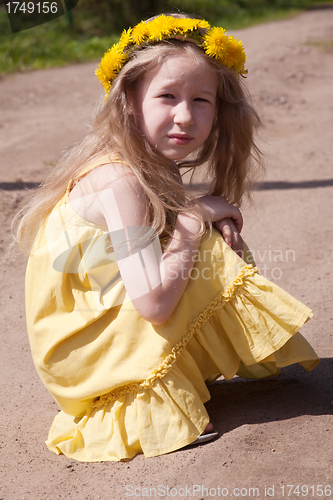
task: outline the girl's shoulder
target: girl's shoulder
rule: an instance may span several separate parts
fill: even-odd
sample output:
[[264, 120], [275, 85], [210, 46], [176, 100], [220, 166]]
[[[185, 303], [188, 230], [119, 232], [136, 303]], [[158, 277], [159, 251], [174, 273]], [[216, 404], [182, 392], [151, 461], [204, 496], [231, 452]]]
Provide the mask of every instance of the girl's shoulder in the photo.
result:
[[84, 178], [89, 174], [90, 179], [94, 175], [95, 178], [101, 177], [103, 171], [103, 176], [111, 177], [117, 175], [129, 175], [132, 171], [128, 164], [121, 158], [117, 156], [110, 154], [104, 154], [87, 162], [75, 176], [72, 180], [75, 183], [82, 180]]
[[92, 192], [101, 191], [108, 188], [112, 184], [132, 184], [138, 182], [136, 176], [130, 166], [122, 159], [120, 157], [109, 154], [105, 154], [90, 161], [69, 181], [68, 192], [71, 193], [71, 198], [75, 197], [75, 193], [82, 195], [82, 190], [87, 193]]
[[[129, 165], [119, 159], [107, 156], [104, 160], [100, 159], [91, 163], [79, 173], [79, 176], [75, 178], [71, 189], [69, 193], [69, 201], [71, 206], [78, 215], [82, 218], [93, 224], [102, 225], [106, 225], [106, 217], [105, 206], [107, 211], [112, 211], [112, 200], [116, 203], [117, 207], [127, 210], [129, 206], [132, 206], [134, 199], [136, 204], [144, 205], [144, 194], [140, 182]], [[109, 206], [111, 202], [111, 209]]]
[[111, 158], [108, 163], [103, 163], [88, 171], [89, 177], [90, 182], [94, 185], [95, 189], [101, 190], [108, 187], [112, 184], [117, 183], [133, 183], [137, 178], [130, 166], [123, 161]]

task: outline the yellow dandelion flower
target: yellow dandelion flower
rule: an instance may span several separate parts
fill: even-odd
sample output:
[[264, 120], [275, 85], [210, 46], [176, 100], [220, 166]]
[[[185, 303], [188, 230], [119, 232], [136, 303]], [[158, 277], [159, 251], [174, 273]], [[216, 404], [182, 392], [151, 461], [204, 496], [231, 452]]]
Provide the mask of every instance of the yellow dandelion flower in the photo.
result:
[[102, 84], [108, 95], [111, 85], [111, 81], [115, 78], [125, 62], [127, 58], [118, 43], [110, 48], [104, 55], [98, 68], [95, 73], [97, 77]]
[[162, 34], [166, 36], [168, 36], [172, 34], [175, 29], [177, 29], [177, 19], [171, 16], [164, 16], [164, 25], [162, 30]]
[[100, 66], [102, 70], [111, 80], [113, 78], [115, 73], [119, 71], [126, 60], [126, 56], [121, 49], [118, 44], [117, 44], [107, 51], [102, 60]]
[[197, 28], [198, 21], [197, 19], [181, 18], [175, 18], [176, 22], [175, 27], [176, 31], [182, 33], [180, 34], [184, 34], [190, 31], [192, 31]]
[[157, 17], [148, 23], [149, 31], [149, 40], [155, 41], [162, 40], [163, 37], [171, 34], [174, 26], [173, 19], [169, 16], [162, 15]]
[[174, 34], [179, 32], [179, 19], [175, 18], [171, 16], [165, 16], [165, 17], [167, 21], [166, 28], [167, 26], [167, 36], [170, 36]]
[[123, 32], [118, 43], [119, 47], [122, 51], [129, 45], [133, 42], [131, 34], [131, 28], [130, 28], [126, 31], [125, 29]]
[[228, 38], [225, 34], [225, 30], [223, 28], [213, 27], [204, 37], [204, 42], [203, 44], [206, 54], [217, 59], [224, 59], [227, 45], [228, 45]]
[[149, 29], [148, 25], [145, 21], [141, 21], [140, 23], [135, 26], [132, 30], [132, 37], [134, 42], [138, 45], [142, 44], [145, 41], [149, 38]]
[[104, 87], [110, 86], [109, 79], [108, 81], [105, 74], [99, 67], [95, 72], [96, 75], [99, 81], [101, 82]]
[[243, 44], [235, 37], [229, 36], [228, 37], [227, 55], [228, 67], [241, 74], [246, 73], [245, 64], [246, 56]]
[[204, 30], [208, 30], [211, 29], [211, 26], [207, 21], [203, 20], [199, 20], [197, 27]]

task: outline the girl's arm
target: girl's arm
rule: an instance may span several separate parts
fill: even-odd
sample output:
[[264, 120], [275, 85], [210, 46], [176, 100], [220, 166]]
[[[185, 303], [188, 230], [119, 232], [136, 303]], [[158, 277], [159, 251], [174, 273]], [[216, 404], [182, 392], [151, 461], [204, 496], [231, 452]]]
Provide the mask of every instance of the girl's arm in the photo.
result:
[[223, 211], [221, 215], [224, 213], [224, 209], [225, 199], [217, 196], [205, 196], [197, 199], [205, 212], [206, 210], [206, 216], [212, 223], [215, 228], [220, 231], [225, 241], [236, 253], [242, 257], [243, 253], [243, 241], [240, 235], [243, 223], [242, 217], [238, 209], [234, 209], [234, 218], [226, 218], [218, 219], [219, 215], [219, 211], [222, 207]]
[[[127, 291], [136, 309], [143, 318], [154, 324], [163, 324], [172, 314], [184, 292], [188, 282], [191, 270], [194, 265], [196, 253], [199, 247], [201, 238], [200, 233], [201, 221], [191, 213], [184, 212], [179, 214], [171, 237], [160, 259], [156, 250], [157, 234], [153, 245], [147, 244], [147, 240], [131, 242], [130, 232], [137, 228], [145, 228], [148, 232], [149, 224], [146, 197], [139, 182], [129, 169], [118, 164], [113, 172], [121, 168], [121, 172], [111, 180], [109, 176], [110, 166], [100, 167], [90, 179], [97, 197], [90, 212], [96, 211], [92, 216], [105, 220], [108, 226], [113, 244], [116, 248], [117, 262]], [[205, 220], [215, 222], [225, 218], [234, 218], [237, 228], [241, 229], [242, 221], [241, 215], [238, 209], [228, 204], [221, 198], [211, 196], [200, 198], [200, 204]]]

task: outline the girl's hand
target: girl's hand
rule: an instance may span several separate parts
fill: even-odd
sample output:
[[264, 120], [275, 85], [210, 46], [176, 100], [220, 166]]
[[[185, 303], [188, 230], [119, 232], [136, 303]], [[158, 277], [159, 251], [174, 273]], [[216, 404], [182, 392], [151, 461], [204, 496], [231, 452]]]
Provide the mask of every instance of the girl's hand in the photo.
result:
[[243, 257], [243, 241], [235, 225], [234, 220], [229, 218], [230, 219], [223, 219], [219, 221], [213, 223], [213, 226], [220, 231], [226, 243], [231, 246], [232, 249], [241, 257]]
[[232, 219], [233, 222], [239, 234], [240, 233], [243, 225], [243, 219], [240, 210], [236, 207], [227, 203], [225, 199], [221, 197], [215, 196], [207, 195], [197, 199], [202, 209], [204, 222], [216, 223], [226, 219]]

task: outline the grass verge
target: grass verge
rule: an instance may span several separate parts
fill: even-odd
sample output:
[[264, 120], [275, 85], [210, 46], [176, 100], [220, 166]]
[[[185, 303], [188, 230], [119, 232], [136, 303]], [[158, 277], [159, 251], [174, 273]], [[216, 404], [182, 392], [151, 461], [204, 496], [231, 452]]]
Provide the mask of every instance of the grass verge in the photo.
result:
[[[89, 36], [79, 33], [71, 31], [66, 25], [64, 19], [59, 18], [50, 22], [18, 33], [2, 34], [0, 37], [0, 74], [5, 73], [35, 69], [47, 68], [55, 66], [61, 66], [72, 63], [85, 62], [91, 61], [97, 59], [117, 40], [117, 36]], [[1, 8], [0, 13], [0, 31], [7, 21], [6, 14]]]
[[[39, 26], [17, 33], [12, 33], [5, 10], [3, 6], [0, 10], [0, 74], [21, 71], [61, 66], [73, 63], [87, 62], [100, 59], [101, 55], [119, 38], [119, 33], [107, 36], [102, 32], [96, 31], [96, 19], [93, 23], [86, 14], [73, 12], [74, 26], [69, 26], [64, 16]], [[284, 19], [301, 11], [300, 10], [283, 8], [248, 9], [244, 8], [231, 13], [226, 12], [222, 19], [218, 18], [210, 19], [212, 24], [221, 25], [228, 30], [247, 27], [248, 26], [273, 20]]]

